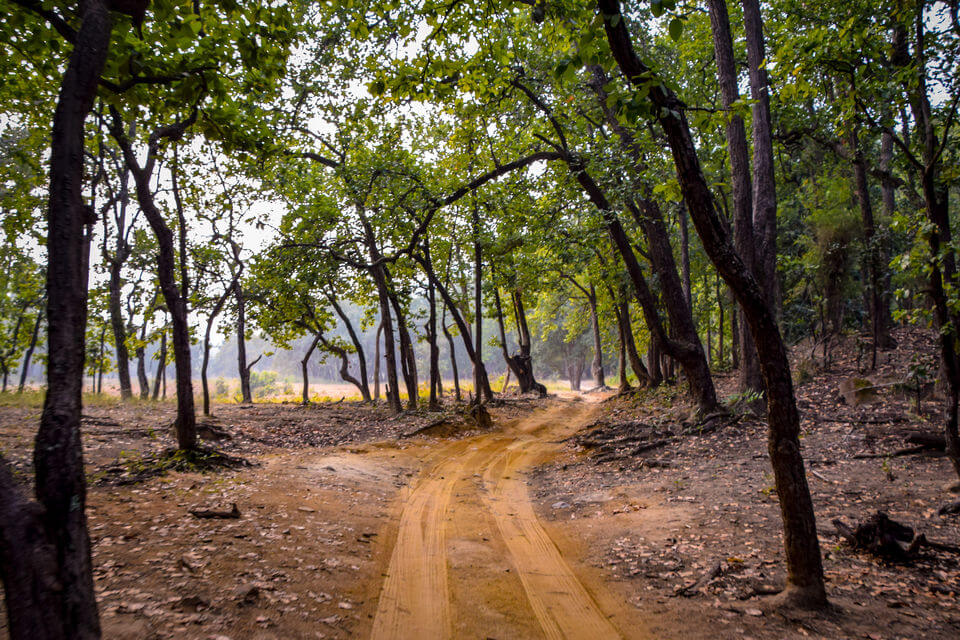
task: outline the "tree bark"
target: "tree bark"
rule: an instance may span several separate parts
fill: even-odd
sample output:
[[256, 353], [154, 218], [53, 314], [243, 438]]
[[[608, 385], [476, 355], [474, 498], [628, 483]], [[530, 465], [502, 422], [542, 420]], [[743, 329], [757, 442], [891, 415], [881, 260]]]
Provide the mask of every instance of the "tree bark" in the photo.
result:
[[250, 381], [250, 369], [247, 364], [245, 336], [246, 331], [245, 302], [242, 286], [239, 281], [234, 280], [233, 293], [237, 309], [237, 321], [236, 328], [238, 372], [240, 380], [242, 403], [247, 404], [253, 403]]
[[[743, 118], [733, 111], [736, 102], [740, 99], [736, 67], [726, 0], [709, 0], [710, 16], [722, 103], [729, 113], [725, 131], [731, 167], [731, 187], [734, 203], [734, 244], [747, 269], [756, 275], [757, 254], [760, 250], [756, 243], [760, 238], [755, 238], [754, 227], [754, 210], [749, 152]], [[746, 323], [742, 323], [742, 334], [739, 339], [743, 346], [741, 364], [739, 371], [739, 390], [762, 393], [763, 389], [760, 368], [754, 344]]]
[[219, 315], [232, 291], [232, 286], [228, 286], [223, 293], [216, 301], [207, 319], [204, 337], [202, 362], [201, 371], [201, 380], [203, 400], [203, 413], [206, 417], [210, 415], [210, 399], [207, 370], [208, 371], [210, 348], [210, 337], [215, 319]]
[[317, 333], [311, 342], [301, 361], [301, 368], [303, 385], [302, 392], [302, 404], [306, 406], [310, 404], [309, 385], [309, 377], [308, 368], [309, 360], [315, 350], [317, 345], [321, 338], [321, 334]]
[[41, 308], [38, 308], [31, 335], [31, 340], [25, 353], [23, 362], [21, 367], [20, 378], [18, 388], [18, 393], [22, 393], [25, 387], [32, 358], [38, 340], [39, 330], [43, 315]]
[[400, 340], [400, 351], [402, 372], [408, 394], [407, 409], [416, 409], [419, 398], [418, 375], [412, 341], [406, 323], [406, 315], [397, 295], [391, 288], [390, 299], [393, 308], [396, 315], [398, 335]]
[[462, 401], [456, 355], [455, 343], [453, 337], [448, 328], [445, 322], [446, 304], [445, 304], [442, 318], [441, 319], [441, 327], [449, 346], [450, 358], [453, 377], [455, 399], [458, 402]]
[[[507, 381], [511, 372], [517, 378], [520, 394], [536, 391], [543, 398], [546, 394], [546, 387], [536, 380], [533, 372], [529, 331], [526, 323], [525, 312], [519, 292], [515, 292], [511, 294], [518, 326], [519, 342], [520, 349], [515, 355], [511, 356], [507, 344], [504, 318], [502, 308], [502, 303], [498, 288], [494, 288], [494, 295], [502, 355], [508, 367]], [[502, 389], [506, 390], [507, 382]]]
[[0, 576], [3, 582], [10, 637], [14, 640], [94, 639], [100, 637], [85, 509], [86, 489], [80, 432], [87, 309], [88, 239], [92, 211], [83, 203], [84, 122], [92, 106], [110, 42], [111, 18], [107, 4], [101, 0], [87, 0], [79, 6], [80, 24], [61, 84], [52, 126], [47, 233], [47, 310], [48, 344], [47, 389], [34, 449], [36, 503], [23, 497], [6, 463], [0, 458]]
[[[157, 206], [150, 185], [150, 176], [161, 136], [159, 130], [151, 136], [146, 165], [141, 167], [129, 141], [126, 137], [119, 114], [114, 111], [111, 133], [122, 149], [127, 166], [133, 175], [138, 203], [158, 242], [157, 274], [161, 290], [172, 321], [173, 348], [176, 372], [177, 414], [175, 425], [179, 450], [194, 450], [197, 446], [196, 418], [192, 382], [190, 340], [187, 303], [182, 290], [176, 283], [176, 258], [172, 231]], [[179, 137], [197, 116], [195, 111], [190, 118], [164, 130], [169, 137]], [[177, 128], [180, 133], [172, 133]]]
[[375, 348], [374, 371], [374, 392], [373, 397], [374, 401], [378, 401], [380, 397], [380, 339], [383, 332], [383, 321], [379, 322], [375, 336]]
[[[145, 347], [139, 345], [136, 349], [138, 382], [139, 386], [139, 395], [141, 400], [145, 400], [149, 398], [150, 388], [146, 368]], [[140, 337], [141, 345], [145, 339], [146, 335], [146, 319], [143, 324]]]
[[159, 353], [159, 357], [155, 376], [152, 397], [155, 402], [159, 396], [162, 377], [166, 366], [167, 348], [166, 329], [164, 328], [161, 332], [161, 343]]
[[363, 345], [351, 321], [338, 302], [333, 294], [328, 292], [327, 298], [332, 307], [344, 324], [357, 355], [358, 361], [358, 372], [361, 389], [361, 395], [364, 402], [372, 402], [368, 379], [367, 364]]
[[750, 87], [752, 101], [753, 179], [753, 200], [754, 234], [757, 244], [755, 268], [756, 276], [776, 318], [780, 317], [780, 295], [776, 264], [777, 205], [768, 78], [760, 0], [742, 0]]
[[784, 539], [787, 570], [787, 585], [781, 599], [787, 604], [819, 609], [827, 604], [816, 523], [799, 444], [799, 413], [795, 402], [788, 358], [773, 309], [765, 293], [736, 252], [721, 219], [714, 208], [712, 195], [702, 172], [696, 150], [682, 104], [666, 85], [648, 82], [649, 68], [636, 56], [618, 0], [597, 0], [612, 54], [630, 83], [647, 91], [647, 98], [656, 109], [657, 120], [666, 135], [675, 163], [682, 192], [705, 251], [736, 296], [743, 309], [756, 345], [767, 392], [769, 435], [768, 447], [784, 526]]

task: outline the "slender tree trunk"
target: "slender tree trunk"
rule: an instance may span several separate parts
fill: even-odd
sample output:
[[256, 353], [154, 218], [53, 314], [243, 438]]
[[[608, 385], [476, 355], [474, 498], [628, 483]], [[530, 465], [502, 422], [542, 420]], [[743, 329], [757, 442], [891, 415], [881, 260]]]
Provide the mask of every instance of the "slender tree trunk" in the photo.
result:
[[110, 42], [111, 18], [108, 5], [101, 0], [87, 0], [79, 6], [80, 22], [62, 81], [54, 115], [50, 151], [49, 203], [47, 222], [47, 268], [48, 384], [34, 449], [36, 503], [24, 497], [7, 464], [0, 458], [0, 567], [11, 640], [91, 640], [101, 637], [94, 587], [85, 509], [86, 489], [80, 432], [87, 309], [87, 291], [90, 212], [83, 201], [84, 122], [92, 106]]
[[361, 395], [364, 402], [373, 402], [370, 391], [366, 357], [362, 342], [359, 337], [349, 317], [343, 310], [341, 306], [333, 295], [328, 293], [327, 298], [334, 310], [343, 322], [356, 352], [358, 363], [358, 372], [361, 389]]
[[161, 343], [159, 352], [159, 356], [152, 396], [152, 398], [155, 402], [159, 397], [161, 381], [166, 364], [167, 349], [166, 332], [165, 327], [161, 332]]
[[665, 133], [673, 155], [682, 192], [707, 255], [738, 298], [750, 327], [756, 346], [767, 393], [769, 436], [769, 452], [784, 525], [784, 539], [787, 570], [787, 586], [782, 598], [784, 603], [812, 608], [820, 608], [826, 605], [822, 563], [814, 513], [799, 443], [799, 415], [794, 397], [789, 362], [773, 309], [764, 291], [739, 257], [714, 207], [712, 195], [702, 172], [683, 106], [667, 85], [651, 86], [647, 78], [650, 71], [635, 54], [625, 20], [617, 0], [598, 0], [598, 8], [602, 16], [611, 52], [628, 81], [649, 91], [647, 98], [657, 109], [657, 121]]
[[317, 345], [321, 338], [321, 333], [316, 333], [301, 361], [301, 368], [303, 385], [302, 392], [302, 405], [310, 405], [308, 363], [315, 350]]
[[[428, 269], [422, 260], [422, 256], [414, 256], [423, 268], [425, 272], [437, 288], [459, 331], [467, 354], [475, 369], [479, 369], [481, 384], [480, 391], [486, 400], [493, 399], [493, 394], [485, 367], [477, 352], [471, 339], [472, 333], [446, 287], [437, 279], [436, 275], [432, 269]], [[444, 333], [451, 339], [448, 329], [444, 326]], [[451, 359], [455, 360], [453, 354]], [[451, 349], [451, 354], [455, 353]]]
[[[183, 294], [186, 286], [182, 290], [176, 283], [176, 254], [172, 232], [155, 203], [148, 170], [140, 167], [129, 140], [125, 136], [122, 125], [117, 114], [110, 132], [121, 146], [127, 165], [134, 177], [138, 203], [156, 237], [159, 249], [157, 265], [157, 275], [167, 308], [171, 316], [173, 349], [176, 368], [177, 417], [175, 425], [179, 450], [194, 450], [197, 446], [196, 418], [192, 382], [190, 334], [189, 330], [187, 301]], [[147, 168], [152, 166], [148, 157]], [[156, 152], [155, 148], [151, 148], [151, 155]]]
[[237, 318], [236, 331], [238, 371], [243, 404], [252, 404], [253, 400], [250, 382], [250, 370], [247, 363], [245, 336], [246, 331], [245, 304], [245, 299], [240, 281], [234, 280], [234, 297], [237, 308]]
[[232, 292], [232, 286], [228, 286], [223, 293], [216, 301], [207, 319], [204, 337], [202, 362], [201, 371], [201, 380], [203, 400], [203, 413], [206, 417], [210, 415], [210, 397], [208, 379], [208, 370], [210, 351], [210, 338], [215, 320], [221, 312], [228, 298]]
[[856, 193], [860, 209], [866, 252], [864, 259], [868, 281], [868, 287], [865, 293], [868, 303], [872, 336], [871, 355], [871, 369], [877, 369], [877, 349], [890, 343], [889, 329], [892, 324], [888, 300], [883, 295], [885, 267], [881, 263], [882, 250], [880, 246], [882, 242], [875, 225], [872, 203], [867, 176], [866, 162], [859, 142], [858, 127], [852, 124], [848, 140], [848, 145], [852, 154]]
[[776, 318], [780, 317], [780, 295], [776, 264], [777, 206], [769, 90], [762, 17], [759, 0], [742, 0], [751, 97], [754, 102], [752, 108], [753, 173], [753, 199], [754, 233], [757, 244], [755, 271], [761, 287]]
[[639, 355], [636, 345], [635, 337], [633, 331], [629, 307], [629, 301], [625, 291], [621, 290], [619, 298], [620, 313], [623, 323], [622, 327], [628, 360], [636, 378], [641, 386], [650, 386], [651, 382], [650, 374]]
[[[99, 338], [97, 373], [96, 394], [102, 394], [102, 383], [104, 368], [105, 337], [106, 333], [106, 327], [105, 325], [101, 327], [101, 332]], [[4, 382], [4, 391], [6, 386], [6, 376]]]
[[398, 333], [400, 341], [400, 353], [402, 370], [408, 395], [407, 409], [416, 409], [419, 398], [418, 375], [412, 341], [406, 323], [406, 315], [396, 293], [390, 292], [390, 299], [396, 316]]
[[455, 401], [459, 402], [462, 400], [457, 362], [455, 343], [453, 337], [448, 328], [445, 322], [446, 304], [441, 321], [441, 328], [447, 340], [449, 348], [452, 373], [453, 377]]
[[[147, 374], [146, 365], [145, 348], [139, 345], [136, 349], [138, 382], [140, 399], [145, 400], [149, 398], [150, 390], [149, 380]], [[146, 337], [146, 319], [144, 319], [140, 334], [140, 343], [142, 345]]]
[[477, 365], [482, 359], [482, 322], [483, 316], [481, 279], [482, 281], [482, 249], [479, 236], [479, 210], [475, 202], [473, 207], [474, 281], [475, 340], [474, 352], [476, 353], [474, 371], [474, 389], [477, 405], [481, 404], [481, 391], [483, 387], [483, 369]]
[[596, 293], [592, 282], [589, 287], [589, 293], [587, 300], [590, 313], [594, 355], [591, 367], [591, 372], [594, 378], [594, 384], [596, 388], [601, 389], [606, 388], [602, 352], [602, 345], [600, 332]]
[[122, 263], [117, 256], [110, 264], [109, 297], [109, 309], [111, 328], [113, 333], [118, 377], [120, 388], [121, 399], [125, 401], [132, 398], [132, 386], [129, 365], [129, 354], [126, 342], [126, 326], [121, 305], [121, 292], [122, 280], [121, 273]]
[[430, 411], [440, 411], [440, 406], [439, 402], [440, 384], [439, 359], [439, 347], [437, 341], [436, 293], [432, 283], [428, 283], [428, 295], [429, 315], [426, 327], [426, 332], [429, 344], [429, 365], [430, 379], [429, 402], [428, 407]]
[[689, 246], [688, 217], [685, 203], [681, 201], [678, 211], [678, 218], [680, 234], [681, 264], [682, 273], [683, 291], [687, 306], [692, 312], [693, 308], [692, 301], [691, 275], [690, 266]]
[[383, 321], [379, 322], [375, 336], [375, 348], [374, 371], [374, 393], [373, 395], [374, 401], [379, 401], [380, 395], [380, 343], [381, 335], [383, 332]]
[[31, 335], [31, 339], [25, 354], [22, 366], [18, 388], [18, 393], [22, 393], [25, 387], [32, 358], [38, 339], [40, 325], [43, 317], [42, 308], [38, 308]]
[[[726, 0], [709, 0], [711, 24], [723, 106], [730, 112], [726, 127], [726, 136], [731, 168], [731, 186], [734, 204], [734, 245], [747, 269], [756, 274], [757, 251], [754, 230], [754, 211], [749, 154], [744, 121], [732, 108], [740, 97]], [[755, 346], [746, 323], [742, 323], [742, 334], [739, 339], [743, 346], [741, 366], [739, 370], [739, 387], [741, 392], [748, 391], [760, 393], [764, 390]]]

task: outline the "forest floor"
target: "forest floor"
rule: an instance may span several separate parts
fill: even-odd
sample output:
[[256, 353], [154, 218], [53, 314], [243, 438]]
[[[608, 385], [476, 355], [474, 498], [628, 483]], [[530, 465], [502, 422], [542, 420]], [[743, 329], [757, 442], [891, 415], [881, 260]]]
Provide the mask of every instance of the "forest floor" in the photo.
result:
[[[935, 415], [917, 414], [912, 400], [883, 385], [856, 407], [838, 400], [840, 381], [859, 375], [853, 339], [835, 349], [829, 369], [797, 349], [797, 365], [807, 379], [796, 389], [803, 416], [803, 443], [833, 609], [817, 615], [771, 610], [764, 594], [783, 585], [779, 513], [766, 454], [765, 423], [748, 415], [708, 433], [691, 433], [690, 409], [676, 387], [618, 397], [606, 392], [532, 400], [512, 397], [493, 409], [494, 428], [478, 431], [466, 415], [410, 413], [392, 419], [381, 408], [339, 402], [305, 407], [284, 404], [216, 405], [211, 423], [230, 434], [214, 446], [258, 465], [215, 473], [171, 472], [153, 477], [156, 455], [171, 445], [172, 407], [166, 404], [98, 405], [85, 408], [84, 445], [90, 482], [89, 517], [105, 638], [272, 639], [372, 637], [553, 638], [956, 638], [960, 631], [960, 556], [937, 550], [900, 563], [879, 560], [842, 543], [830, 521], [839, 517], [852, 525], [881, 510], [936, 542], [960, 544], [960, 515], [938, 515], [939, 506], [957, 497], [945, 491], [952, 474], [945, 458], [932, 455], [856, 458], [901, 449], [904, 429], [940, 430]], [[27, 481], [38, 407], [4, 406], [0, 408], [0, 448]], [[899, 331], [899, 348], [882, 354], [874, 383], [903, 378], [914, 355], [936, 358], [931, 337], [923, 332]], [[604, 439], [605, 432], [622, 433], [625, 428], [652, 435], [641, 452], [635, 439]], [[194, 508], [228, 511], [235, 502], [239, 518], [213, 519], [190, 515]], [[733, 387], [732, 378], [718, 376], [721, 393]], [[926, 398], [921, 409], [934, 413], [938, 403]]]

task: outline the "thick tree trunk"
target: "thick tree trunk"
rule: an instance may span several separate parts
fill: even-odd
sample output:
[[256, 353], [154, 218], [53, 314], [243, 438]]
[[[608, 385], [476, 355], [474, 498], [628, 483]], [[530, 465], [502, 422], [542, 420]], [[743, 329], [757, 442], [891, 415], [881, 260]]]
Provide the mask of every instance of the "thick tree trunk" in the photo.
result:
[[[425, 328], [429, 346], [429, 376], [430, 380], [429, 391], [429, 401], [428, 410], [433, 411], [440, 411], [440, 405], [439, 400], [440, 388], [439, 351], [437, 331], [436, 294], [434, 284], [428, 280], [427, 291], [429, 314]], [[429, 245], [425, 239], [424, 244], [424, 251], [425, 259], [430, 260], [429, 253]]]
[[629, 307], [629, 301], [625, 291], [621, 291], [619, 299], [620, 318], [623, 320], [622, 328], [628, 361], [638, 381], [641, 386], [651, 386], [651, 378], [650, 374], [639, 355], [636, 345], [635, 337], [633, 331]]
[[[507, 380], [509, 382], [510, 372], [517, 378], [520, 394], [536, 391], [543, 398], [546, 394], [546, 387], [537, 381], [533, 371], [529, 333], [525, 316], [525, 312], [519, 292], [515, 292], [511, 295], [518, 326], [519, 342], [520, 350], [511, 357], [507, 343], [504, 318], [499, 290], [495, 287], [494, 295], [502, 355], [508, 367]], [[508, 385], [505, 381], [503, 389], [505, 391]]]
[[86, 488], [80, 434], [87, 309], [88, 225], [94, 223], [82, 197], [85, 120], [92, 106], [110, 40], [111, 18], [107, 4], [101, 0], [88, 0], [80, 5], [80, 24], [61, 85], [52, 127], [47, 234], [47, 268], [48, 384], [34, 449], [36, 503], [23, 497], [6, 464], [0, 458], [0, 577], [3, 583], [10, 637], [14, 640], [88, 640], [100, 637], [85, 510]]
[[308, 369], [309, 361], [316, 348], [317, 345], [321, 338], [321, 334], [317, 333], [311, 342], [301, 361], [301, 369], [303, 386], [302, 389], [302, 404], [306, 406], [310, 404], [309, 385], [309, 374]]
[[774, 312], [765, 293], [737, 254], [722, 222], [714, 208], [712, 195], [704, 177], [682, 104], [665, 84], [651, 86], [647, 78], [651, 72], [636, 56], [618, 0], [597, 0], [613, 55], [626, 78], [633, 84], [648, 90], [647, 97], [656, 108], [658, 122], [665, 133], [673, 155], [682, 192], [705, 250], [740, 302], [754, 338], [767, 393], [770, 455], [784, 528], [784, 539], [787, 570], [787, 585], [782, 597], [787, 604], [816, 608], [826, 606], [822, 563], [814, 513], [799, 443], [799, 415], [794, 397], [789, 363]]
[[608, 123], [620, 138], [621, 144], [630, 155], [634, 166], [634, 185], [639, 197], [636, 202], [628, 201], [628, 208], [647, 238], [651, 262], [658, 277], [671, 327], [672, 335], [668, 338], [660, 321], [655, 298], [649, 292], [626, 234], [602, 191], [585, 169], [579, 169], [577, 179], [592, 202], [603, 211], [608, 231], [624, 262], [637, 291], [637, 295], [652, 335], [656, 335], [669, 355], [681, 363], [700, 413], [711, 414], [717, 407], [716, 392], [694, 319], [690, 302], [689, 265], [687, 261], [685, 283], [681, 283], [661, 208], [651, 197], [652, 190], [638, 178], [644, 167], [643, 155], [631, 132], [622, 125], [606, 104], [607, 95], [603, 88], [609, 79], [600, 67], [592, 67], [593, 79], [591, 86]]

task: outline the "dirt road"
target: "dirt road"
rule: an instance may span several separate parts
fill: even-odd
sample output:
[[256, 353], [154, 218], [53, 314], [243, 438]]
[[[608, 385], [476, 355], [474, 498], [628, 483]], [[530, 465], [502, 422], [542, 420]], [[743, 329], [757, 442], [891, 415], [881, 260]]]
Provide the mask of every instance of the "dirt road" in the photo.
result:
[[402, 638], [422, 639], [459, 637], [526, 638], [530, 637], [599, 639], [643, 636], [634, 626], [627, 628], [624, 607], [576, 565], [575, 550], [555, 539], [536, 516], [523, 474], [561, 448], [560, 441], [586, 423], [593, 410], [589, 405], [565, 403], [502, 426], [503, 430], [449, 443], [431, 452], [418, 479], [401, 493], [399, 518], [371, 633], [373, 639]]

